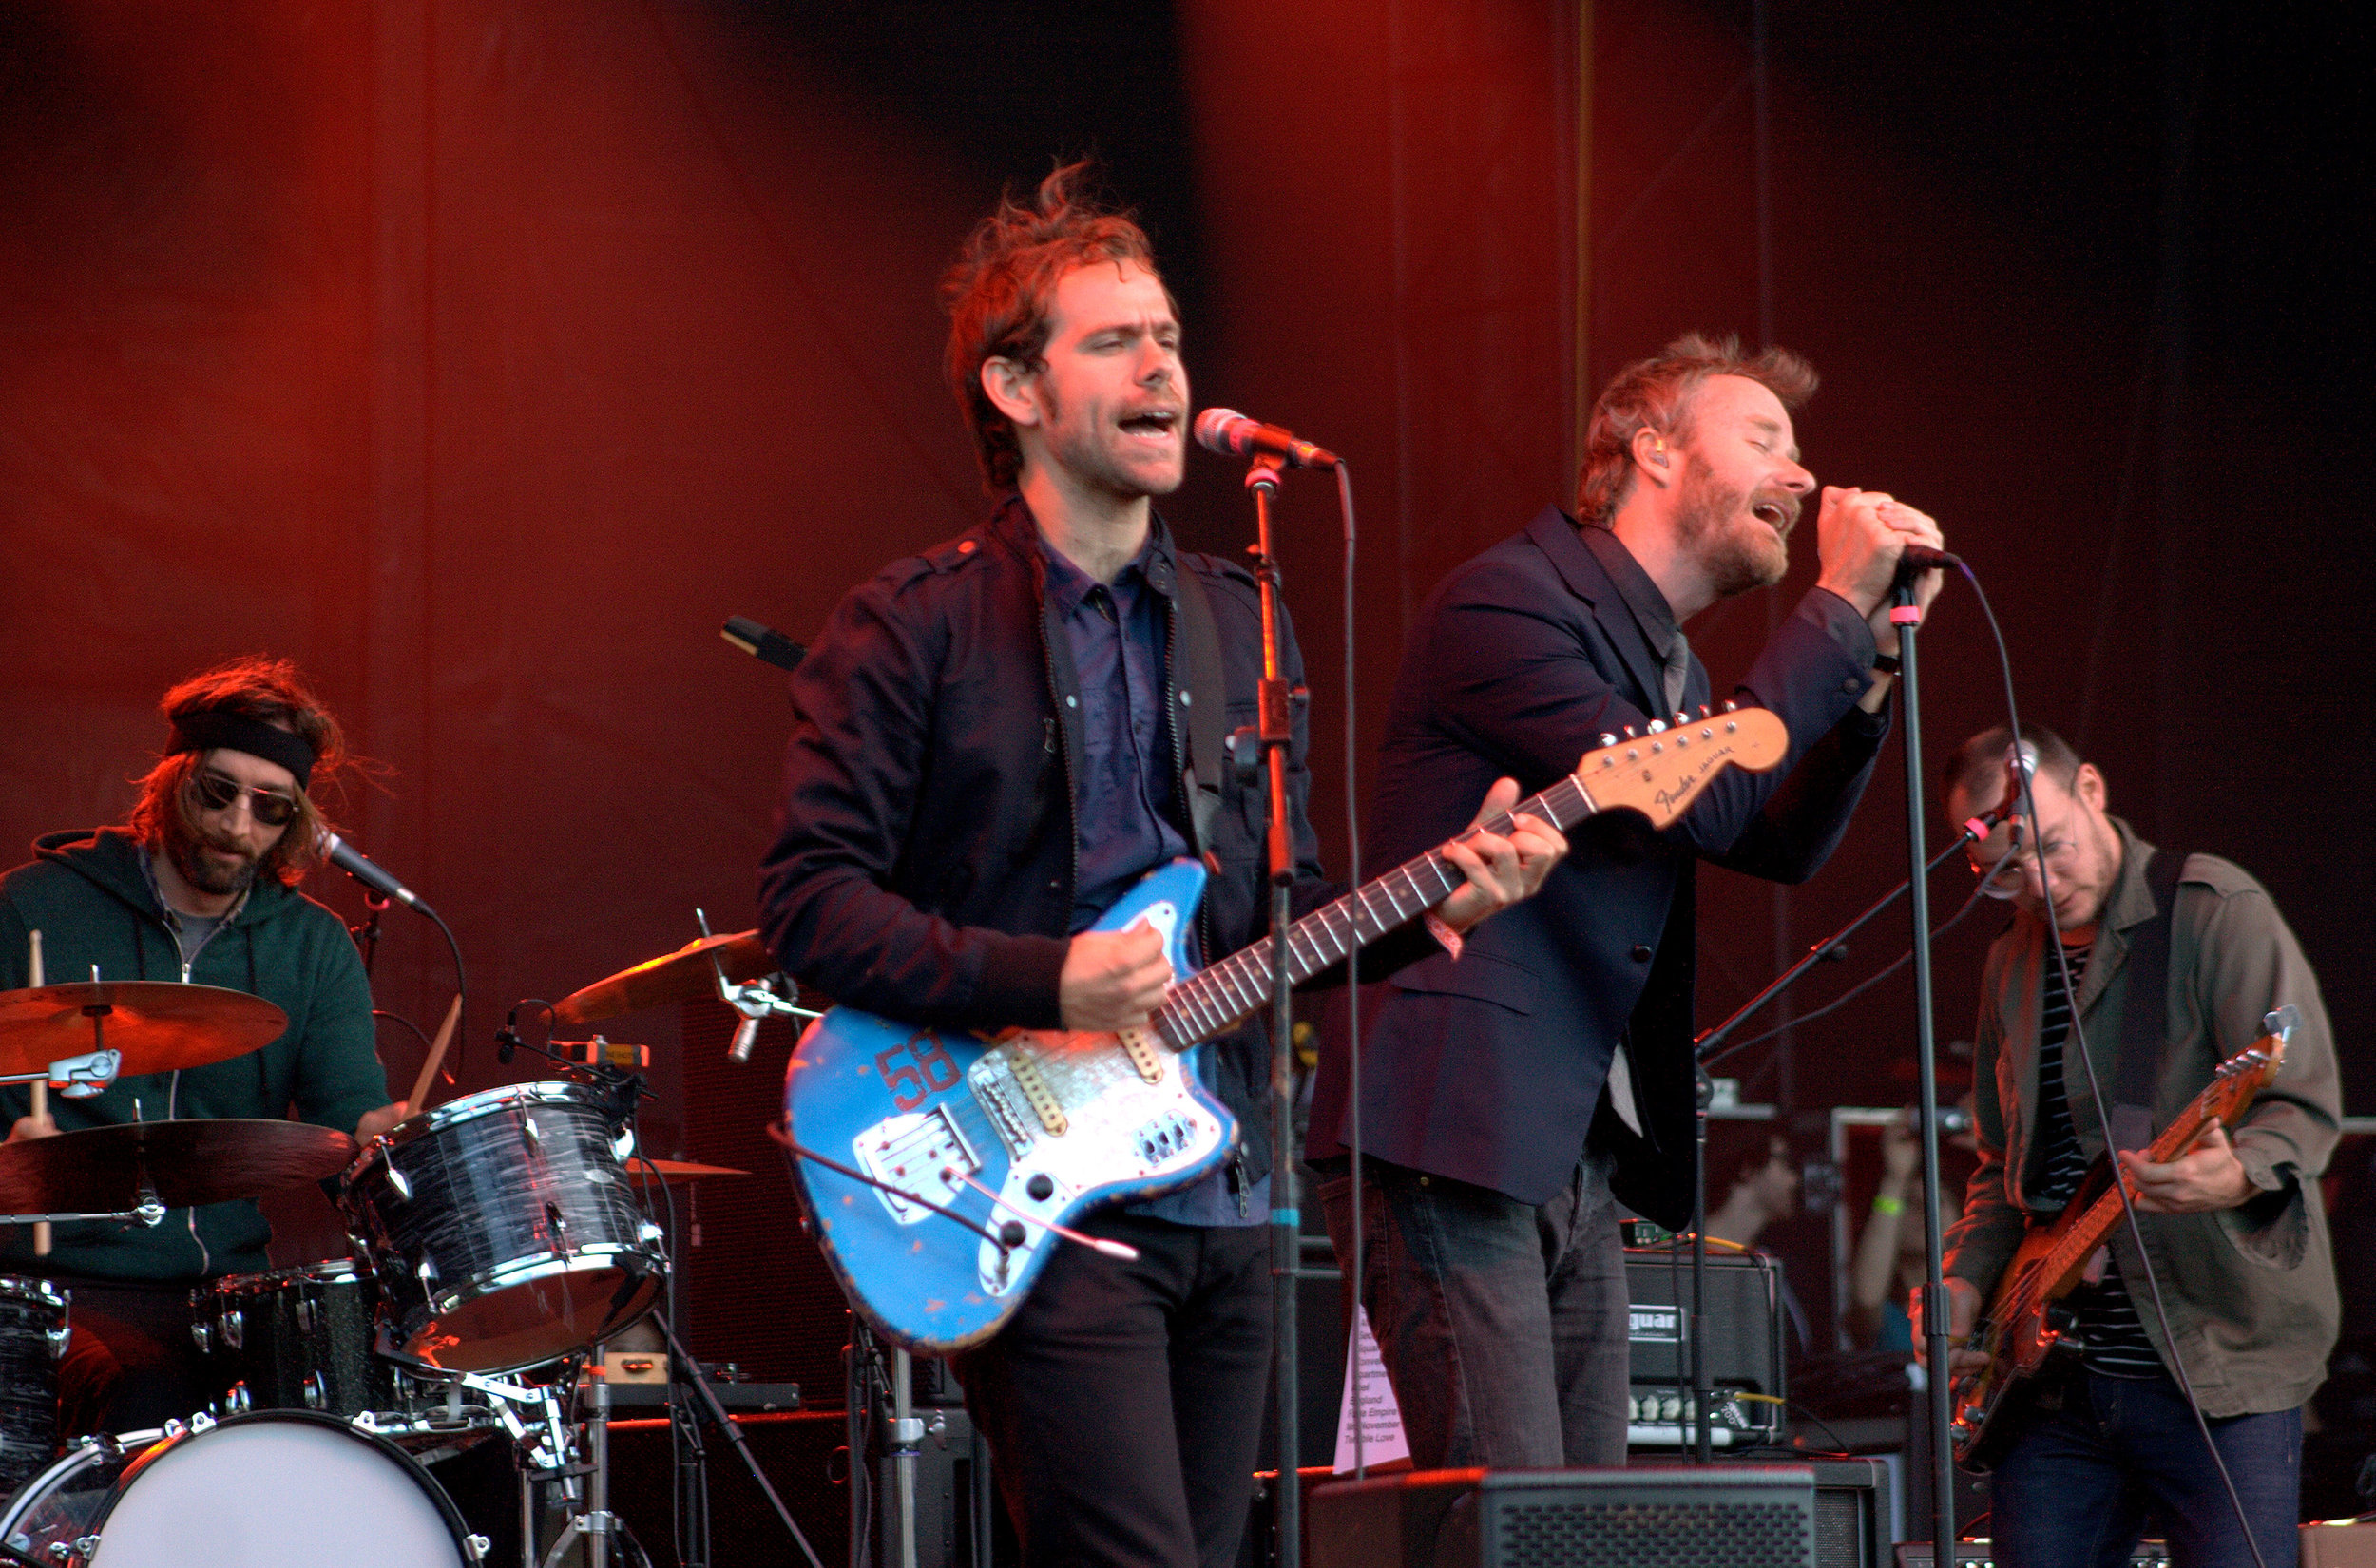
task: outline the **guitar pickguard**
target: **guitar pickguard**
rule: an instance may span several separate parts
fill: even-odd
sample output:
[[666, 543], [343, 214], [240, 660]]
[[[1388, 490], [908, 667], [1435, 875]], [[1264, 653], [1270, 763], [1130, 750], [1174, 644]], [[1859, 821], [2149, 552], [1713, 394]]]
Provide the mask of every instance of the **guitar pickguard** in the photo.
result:
[[931, 1205], [948, 1206], [964, 1187], [963, 1178], [981, 1169], [982, 1161], [944, 1105], [926, 1113], [892, 1117], [863, 1131], [851, 1143], [858, 1165], [885, 1185], [872, 1190], [901, 1225], [912, 1225], [933, 1216]]

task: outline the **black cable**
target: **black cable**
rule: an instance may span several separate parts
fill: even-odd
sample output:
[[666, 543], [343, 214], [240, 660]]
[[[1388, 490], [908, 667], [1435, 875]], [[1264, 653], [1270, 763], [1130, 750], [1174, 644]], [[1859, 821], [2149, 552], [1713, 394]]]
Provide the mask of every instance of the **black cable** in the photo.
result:
[[[1343, 534], [1342, 551], [1345, 814], [1349, 878], [1355, 889], [1362, 884], [1357, 787], [1358, 738], [1355, 717], [1355, 568], [1357, 530], [1349, 466], [1339, 460], [1336, 472]], [[1346, 982], [1348, 1087], [1350, 1113], [1351, 1259], [1350, 1283], [1357, 1329], [1366, 1310], [1363, 1305], [1364, 1220], [1362, 1119], [1359, 944], [1348, 953]], [[1359, 1393], [1363, 1369], [1357, 1331], [1348, 1339], [1346, 1377], [1352, 1387], [1354, 1480], [1366, 1479], [1366, 1405]], [[1300, 1463], [1300, 1455], [1280, 1457], [1281, 1485]]]
[[[458, 942], [444, 918], [427, 907], [414, 905], [431, 919], [446, 939], [453, 961], [460, 1009], [457, 1013], [453, 1061], [444, 1073], [448, 1084], [456, 1084], [467, 1056], [469, 1032], [467, 1026], [467, 978], [461, 950]], [[412, 1106], [408, 1110], [416, 1114], [422, 1107]]]
[[[1743, 1049], [1820, 1019], [1837, 1009], [1907, 966], [1914, 955], [1910, 947], [1889, 964], [1820, 1007], [1767, 1031], [1739, 1042], [1727, 1043], [1724, 1054]], [[1932, 927], [1929, 938], [1933, 943], [1952, 929], [1978, 906], [1988, 884], [1984, 877], [1978, 883], [1962, 907], [1945, 921]]]
[[[1014, 1245], [1001, 1236], [952, 1210], [886, 1182], [815, 1152], [797, 1141], [782, 1122], [768, 1124], [766, 1133], [793, 1156], [812, 1160], [841, 1176], [919, 1205], [959, 1224], [1000, 1249], [1002, 1255], [1010, 1252]], [[1020, 1221], [1008, 1221], [1019, 1227]]]
[[[2214, 1442], [2169, 1322], [2160, 1284], [2145, 1245], [2126, 1180], [2121, 1177], [2113, 1140], [2113, 1122], [2084, 1033], [2078, 997], [2055, 908], [2046, 852], [2035, 804], [2031, 766], [2016, 765], [2013, 770], [2022, 802], [2022, 814], [2032, 826], [2041, 889], [2051, 950], [2069, 1006], [2069, 1041], [2076, 1043], [2090, 1091], [2092, 1104], [2103, 1131], [2125, 1226], [2138, 1255], [2171, 1366], [2232, 1504], [2241, 1532], [2259, 1568], [2270, 1568], [2225, 1461]], [[1958, 567], [1972, 587], [1996, 643], [2012, 745], [2018, 756], [2022, 736], [2007, 645], [1987, 597], [1968, 564], [1959, 562]]]
[[[670, 1462], [672, 1480], [672, 1542], [679, 1563], [708, 1562], [709, 1555], [706, 1500], [706, 1470], [701, 1471], [701, 1498], [688, 1498], [684, 1482], [678, 1415], [673, 1401], [670, 1425]], [[642, 1146], [640, 1132], [631, 1164], [642, 1168], [635, 1182], [636, 1195], [649, 1216], [649, 1201], [642, 1191], [653, 1182], [659, 1186], [666, 1217], [663, 1251], [666, 1318], [672, 1325], [679, 1319], [678, 1278], [675, 1251], [680, 1232], [673, 1193], [662, 1172]], [[688, 1552], [688, 1525], [690, 1521], [694, 1549]]]
[[373, 1008], [371, 1016], [375, 1019], [384, 1019], [401, 1024], [408, 1029], [420, 1041], [425, 1052], [433, 1047], [430, 1036], [407, 1017], [388, 1009]]

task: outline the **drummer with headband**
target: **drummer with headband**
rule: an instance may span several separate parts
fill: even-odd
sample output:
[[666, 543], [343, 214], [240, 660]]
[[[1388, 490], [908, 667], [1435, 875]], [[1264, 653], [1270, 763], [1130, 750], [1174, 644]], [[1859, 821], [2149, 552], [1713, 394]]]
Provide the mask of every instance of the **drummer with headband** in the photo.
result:
[[[0, 991], [29, 986], [30, 932], [40, 931], [45, 979], [52, 984], [89, 980], [188, 982], [250, 993], [278, 1004], [292, 1023], [262, 1049], [183, 1071], [125, 1076], [92, 1099], [50, 1098], [48, 1117], [36, 1117], [24, 1085], [0, 1087], [0, 1118], [11, 1140], [140, 1119], [298, 1117], [369, 1139], [402, 1119], [375, 1055], [368, 979], [340, 920], [294, 886], [321, 858], [322, 823], [308, 790], [345, 762], [339, 726], [289, 661], [251, 656], [215, 668], [173, 687], [161, 705], [173, 729], [166, 755], [148, 772], [127, 826], [50, 833], [35, 842], [36, 859], [0, 877]], [[194, 1387], [188, 1287], [207, 1277], [268, 1270], [269, 1225], [253, 1200], [172, 1210], [155, 1228], [129, 1222], [59, 1223], [48, 1254], [36, 1256], [31, 1226], [0, 1227], [0, 1272], [53, 1279], [72, 1291], [73, 1346], [60, 1373], [67, 1433], [148, 1428], [204, 1406]]]

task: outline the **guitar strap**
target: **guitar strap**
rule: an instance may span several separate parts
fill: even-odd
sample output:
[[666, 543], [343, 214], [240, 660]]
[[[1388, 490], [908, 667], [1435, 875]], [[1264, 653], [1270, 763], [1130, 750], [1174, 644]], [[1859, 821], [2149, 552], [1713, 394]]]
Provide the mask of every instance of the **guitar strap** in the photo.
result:
[[2189, 855], [2166, 849], [2156, 851], [2144, 868], [2144, 880], [2156, 905], [2153, 918], [2130, 930], [2126, 966], [2127, 985], [2110, 1132], [2112, 1148], [2140, 1151], [2153, 1141], [2153, 1110], [2165, 1045], [2167, 1022], [2167, 982], [2173, 921], [2177, 887]]
[[1226, 692], [1217, 630], [1207, 596], [1196, 573], [1183, 564], [1174, 574], [1179, 621], [1184, 680], [1178, 682], [1185, 721], [1189, 765], [1183, 781], [1190, 805], [1193, 844], [1200, 859], [1211, 855], [1215, 819], [1222, 801], [1222, 772], [1225, 761]]

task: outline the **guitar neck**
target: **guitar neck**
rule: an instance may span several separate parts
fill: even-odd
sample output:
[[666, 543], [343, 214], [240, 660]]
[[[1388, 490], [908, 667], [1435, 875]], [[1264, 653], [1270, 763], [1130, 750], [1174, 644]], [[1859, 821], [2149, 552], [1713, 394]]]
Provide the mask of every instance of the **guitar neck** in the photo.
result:
[[[2273, 1034], [2218, 1068], [2214, 1080], [2142, 1151], [2145, 1159], [2163, 1164], [2182, 1155], [2213, 1122], [2233, 1123], [2282, 1061], [2285, 1042]], [[2072, 1284], [2121, 1217], [2122, 1200], [2117, 1185], [2106, 1189], [2071, 1224], [2070, 1229], [2057, 1239], [2034, 1277], [2046, 1299], [2053, 1299]], [[2108, 1152], [2102, 1158], [2113, 1163], [2113, 1179], [2118, 1181], [2117, 1163]]]
[[[1440, 848], [1425, 852], [1296, 921], [1286, 932], [1288, 984], [1299, 985], [1442, 902], [1466, 879]], [[1273, 938], [1267, 937], [1175, 985], [1153, 1019], [1154, 1033], [1178, 1050], [1222, 1034], [1270, 1004], [1274, 986]], [[1531, 814], [1562, 831], [1598, 810], [1573, 774], [1480, 825], [1486, 832], [1506, 835], [1518, 814]]]

